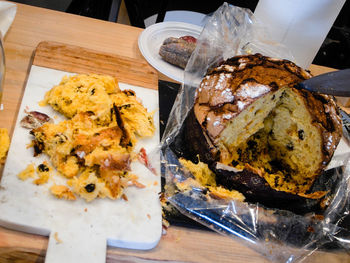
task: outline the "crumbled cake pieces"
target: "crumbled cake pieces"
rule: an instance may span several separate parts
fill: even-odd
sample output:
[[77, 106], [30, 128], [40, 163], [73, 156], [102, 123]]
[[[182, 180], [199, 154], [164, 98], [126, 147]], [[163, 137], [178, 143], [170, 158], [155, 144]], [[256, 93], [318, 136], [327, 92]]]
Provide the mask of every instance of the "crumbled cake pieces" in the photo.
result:
[[17, 177], [23, 181], [24, 181], [30, 178], [34, 178], [33, 183], [37, 185], [41, 185], [47, 183], [51, 175], [53, 169], [45, 160], [44, 162], [40, 164], [36, 167], [33, 163], [27, 165], [27, 167], [18, 174], [17, 173]]
[[[96, 176], [96, 171], [93, 169], [89, 168], [87, 169], [86, 169], [81, 173], [79, 177], [74, 177], [67, 182], [68, 185], [71, 186], [73, 192], [84, 198], [87, 201], [91, 201], [98, 197], [103, 198], [109, 195], [110, 193], [107, 188], [103, 179]], [[118, 193], [121, 194], [122, 190], [121, 192], [118, 188]]]
[[50, 187], [50, 190], [53, 195], [60, 199], [72, 200], [76, 200], [76, 196], [73, 193], [67, 186], [61, 185], [54, 185]]
[[87, 167], [92, 167], [97, 164], [100, 169], [111, 167], [122, 170], [129, 170], [130, 154], [132, 147], [126, 145], [131, 141], [122, 141], [129, 136], [122, 131], [119, 127], [115, 119], [111, 122], [109, 126], [101, 126], [96, 124], [87, 113], [79, 113], [71, 119], [55, 124], [46, 124], [38, 128], [31, 131], [35, 138], [34, 143], [35, 154], [39, 154], [43, 152], [49, 155], [52, 162], [59, 172], [68, 178], [76, 176], [80, 171], [82, 164]]
[[33, 181], [33, 183], [39, 185], [47, 183], [51, 175], [52, 169], [53, 169], [45, 160], [42, 164], [38, 165], [36, 169], [36, 173], [37, 173], [38, 177], [37, 179]]
[[79, 112], [88, 112], [93, 113], [93, 118], [99, 123], [106, 123], [110, 118], [110, 110], [113, 105], [113, 101], [109, 95], [120, 92], [120, 90], [116, 79], [110, 76], [93, 74], [91, 75], [83, 75], [76, 75], [69, 77], [65, 76], [62, 80], [59, 85], [55, 86], [45, 94], [45, 99], [39, 104], [43, 106], [48, 104], [56, 110], [68, 118], [71, 118]]
[[121, 117], [123, 120], [127, 130], [130, 131], [131, 136], [146, 137], [150, 137], [154, 135], [155, 129], [153, 117], [154, 112], [147, 112], [146, 108], [142, 104], [136, 96], [134, 92], [130, 90], [125, 90], [116, 94], [111, 95], [114, 104], [118, 107]]
[[35, 169], [34, 164], [28, 164], [26, 168], [18, 174], [17, 173], [17, 177], [23, 181], [28, 179], [29, 178], [34, 178], [35, 176]]
[[[121, 198], [128, 200], [123, 190], [130, 186], [141, 188], [146, 187], [137, 181], [137, 176], [131, 173], [130, 164], [137, 155], [133, 150], [139, 138], [154, 136], [155, 129], [152, 112], [148, 112], [134, 92], [130, 90], [121, 91], [115, 78], [103, 75], [86, 75], [82, 74], [63, 78], [59, 85], [55, 86], [45, 94], [45, 99], [39, 104], [49, 105], [69, 119], [56, 123], [47, 122], [31, 131], [34, 138], [32, 143], [34, 150], [34, 156], [44, 153], [49, 156], [51, 164], [56, 168], [57, 172], [66, 179], [66, 185], [58, 185], [54, 183], [50, 188], [51, 193], [58, 198], [69, 200], [74, 200], [79, 196], [89, 202], [97, 198], [107, 198], [114, 199]], [[50, 180], [51, 167], [43, 165], [34, 170], [38, 176], [33, 182], [37, 184], [44, 184]]]
[[195, 179], [189, 178], [182, 182], [177, 182], [177, 187], [183, 191], [189, 190], [194, 186], [203, 187], [207, 188], [209, 194], [212, 198], [219, 199], [224, 199], [233, 200], [244, 201], [245, 199], [244, 195], [238, 191], [225, 189], [224, 187], [217, 185], [215, 178], [215, 174], [210, 170], [207, 164], [200, 161], [196, 164], [190, 161], [180, 157], [179, 161], [187, 170], [191, 172]]

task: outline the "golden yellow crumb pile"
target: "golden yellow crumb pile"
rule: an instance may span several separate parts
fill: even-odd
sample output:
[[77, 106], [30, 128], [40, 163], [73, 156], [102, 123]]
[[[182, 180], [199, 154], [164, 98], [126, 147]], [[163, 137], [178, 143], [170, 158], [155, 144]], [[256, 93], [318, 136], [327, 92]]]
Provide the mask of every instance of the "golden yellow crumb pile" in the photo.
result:
[[[56, 197], [74, 201], [78, 195], [88, 201], [98, 198], [105, 198], [116, 199], [121, 197], [127, 200], [123, 190], [132, 185], [138, 187], [144, 187], [130, 171], [130, 164], [137, 154], [134, 151], [138, 138], [153, 136], [155, 129], [153, 117], [153, 112], [148, 112], [133, 90], [120, 90], [116, 79], [110, 76], [100, 75], [86, 75], [82, 74], [69, 77], [64, 77], [60, 83], [45, 94], [45, 98], [39, 105], [49, 105], [68, 119], [58, 123], [45, 123], [40, 127], [32, 130], [31, 133], [34, 137], [33, 144], [35, 156], [45, 152], [50, 158], [51, 164], [56, 168], [57, 172], [66, 178], [66, 185], [53, 185], [50, 190]], [[42, 184], [49, 180], [51, 171], [49, 166], [41, 171], [37, 170], [39, 178], [33, 183]]]

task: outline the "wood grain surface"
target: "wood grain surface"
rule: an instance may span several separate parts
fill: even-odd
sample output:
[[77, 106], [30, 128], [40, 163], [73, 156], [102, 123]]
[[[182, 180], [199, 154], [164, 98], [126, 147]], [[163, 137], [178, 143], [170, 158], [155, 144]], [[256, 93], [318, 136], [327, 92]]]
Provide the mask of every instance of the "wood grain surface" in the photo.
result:
[[[30, 68], [32, 64], [34, 52], [39, 43], [45, 41], [65, 43], [67, 48], [71, 45], [104, 54], [116, 55], [125, 58], [138, 61], [142, 65], [149, 66], [138, 49], [138, 37], [143, 29], [55, 11], [16, 3], [17, 7], [17, 13], [14, 21], [4, 40], [4, 44], [6, 59], [6, 72], [3, 98], [4, 110], [0, 112], [0, 127], [5, 127], [12, 133], [14, 125]], [[255, 251], [247, 247], [238, 239], [232, 239], [213, 232], [170, 226], [166, 235], [162, 236], [161, 240], [157, 247], [149, 251], [138, 251], [115, 248], [108, 248], [106, 262], [134, 262], [138, 263], [153, 262], [240, 262], [264, 263], [268, 261]], [[23, 262], [36, 263], [44, 261], [48, 241], [47, 237], [28, 234], [10, 230], [0, 227], [0, 262]], [[350, 255], [345, 252], [333, 253], [315, 252], [303, 262], [324, 262], [331, 263], [350, 262]], [[312, 65], [310, 69], [315, 76], [332, 70], [325, 67]], [[158, 79], [166, 80], [170, 79], [157, 71]], [[148, 75], [153, 77], [153, 73]]]
[[112, 54], [102, 52], [98, 52], [93, 50], [76, 46], [55, 42], [45, 41], [38, 44], [34, 54], [33, 65], [49, 68], [81, 74], [89, 74], [93, 73], [98, 74], [105, 74], [114, 76], [121, 82], [134, 85], [152, 89], [158, 89], [158, 78], [157, 71], [144, 61]]

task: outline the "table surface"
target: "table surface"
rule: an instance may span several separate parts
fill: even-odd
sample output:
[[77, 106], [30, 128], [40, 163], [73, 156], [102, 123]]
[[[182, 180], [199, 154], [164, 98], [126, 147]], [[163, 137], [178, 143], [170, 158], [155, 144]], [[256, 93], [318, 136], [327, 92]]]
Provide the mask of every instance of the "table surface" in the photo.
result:
[[[115, 23], [24, 5], [17, 3], [17, 13], [14, 21], [4, 40], [4, 44], [6, 60], [6, 73], [3, 94], [4, 111], [0, 111], [0, 127], [5, 128], [12, 134], [15, 122], [31, 63], [31, 59], [36, 46], [42, 41], [55, 41], [70, 44], [145, 61], [138, 48], [137, 39], [143, 29]], [[263, 262], [269, 262], [253, 250], [244, 246], [240, 240], [226, 237], [210, 231], [192, 229], [170, 226], [166, 234], [162, 236], [161, 240], [157, 247], [148, 251], [138, 251], [108, 247], [107, 262], [212, 262]], [[32, 235], [6, 229], [0, 227], [0, 262], [43, 262], [48, 241], [47, 237]], [[350, 262], [350, 255], [343, 253], [316, 252], [305, 260], [305, 262]], [[324, 67], [312, 65], [309, 70], [316, 75], [332, 70]], [[170, 79], [159, 73], [159, 79], [166, 80]]]

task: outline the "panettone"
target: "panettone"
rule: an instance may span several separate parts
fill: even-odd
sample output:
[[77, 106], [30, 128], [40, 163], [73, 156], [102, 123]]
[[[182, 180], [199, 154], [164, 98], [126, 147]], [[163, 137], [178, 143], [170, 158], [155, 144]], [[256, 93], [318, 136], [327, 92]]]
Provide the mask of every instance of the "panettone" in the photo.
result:
[[92, 74], [91, 75], [80, 74], [76, 75], [63, 77], [60, 83], [48, 91], [45, 95], [45, 99], [40, 103], [41, 107], [47, 104], [53, 107], [57, 111], [61, 113], [68, 118], [73, 118], [78, 112], [88, 112], [93, 113], [91, 116], [97, 123], [104, 124], [109, 122], [110, 118], [110, 110], [113, 105], [113, 101], [109, 95], [114, 94], [121, 92], [120, 91], [117, 80], [112, 76]]
[[[313, 76], [290, 61], [269, 58], [259, 54], [234, 57], [225, 61], [215, 68], [208, 71], [197, 90], [195, 103], [185, 122], [187, 143], [191, 143], [193, 153], [199, 154], [201, 159], [211, 164], [217, 174], [217, 180], [226, 187], [232, 188], [232, 184], [237, 186], [237, 179], [246, 193], [250, 194], [254, 192], [254, 187], [266, 188], [275, 193], [285, 193], [286, 198], [293, 196], [314, 199], [318, 199], [325, 195], [327, 191], [318, 191], [311, 193], [310, 190], [315, 180], [327, 166], [340, 140], [342, 132], [342, 124], [337, 107], [332, 97], [326, 95], [313, 93], [298, 88], [296, 84]], [[250, 179], [254, 178], [257, 185]]]
[[[138, 177], [131, 172], [131, 162], [136, 158], [137, 154], [134, 150], [138, 139], [153, 136], [155, 131], [153, 112], [148, 112], [133, 90], [120, 90], [116, 79], [110, 76], [93, 74], [89, 75], [81, 74], [63, 78], [59, 85], [55, 86], [46, 93], [41, 105], [49, 105], [69, 119], [57, 123], [49, 122], [42, 123], [37, 127], [31, 127], [32, 121], [26, 118], [23, 122], [25, 126], [33, 128], [30, 133], [34, 136], [33, 142], [34, 156], [44, 153], [48, 155], [54, 168], [67, 179], [67, 185], [54, 185], [49, 189], [55, 196], [69, 200], [75, 200], [75, 195], [82, 197], [87, 201], [91, 201], [98, 197], [103, 198], [107, 197], [113, 199], [122, 198], [127, 199], [123, 190], [130, 186], [141, 188], [146, 187], [138, 181]], [[35, 184], [45, 184], [50, 178], [51, 167], [41, 163], [37, 170], [39, 178], [34, 181]], [[18, 176], [24, 180], [29, 177], [31, 170], [26, 170]], [[43, 117], [44, 113], [30, 112], [31, 117]]]
[[[113, 118], [109, 126], [100, 126], [95, 123], [89, 113], [78, 113], [72, 119], [63, 121], [57, 124], [47, 123], [42, 126], [31, 131], [34, 136], [34, 150], [36, 155], [43, 152], [49, 155], [53, 164], [61, 174], [75, 182], [83, 182], [79, 188], [77, 183], [73, 184], [75, 192], [90, 201], [97, 196], [103, 197], [107, 196], [113, 199], [120, 197], [123, 192], [121, 188], [124, 184], [119, 183], [119, 177], [127, 177], [130, 168], [131, 156], [133, 147], [128, 133], [119, 123], [117, 106], [112, 111], [113, 115], [118, 117]], [[86, 191], [89, 195], [82, 195], [80, 189], [85, 187], [90, 184], [94, 184], [93, 191]], [[106, 183], [107, 190], [103, 189], [103, 191], [99, 189], [100, 182], [102, 184]], [[90, 180], [94, 174], [95, 181]], [[81, 175], [86, 173], [86, 177]], [[79, 176], [79, 181], [75, 180]], [[102, 178], [97, 181], [97, 177]], [[108, 194], [104, 193], [108, 190]]]

